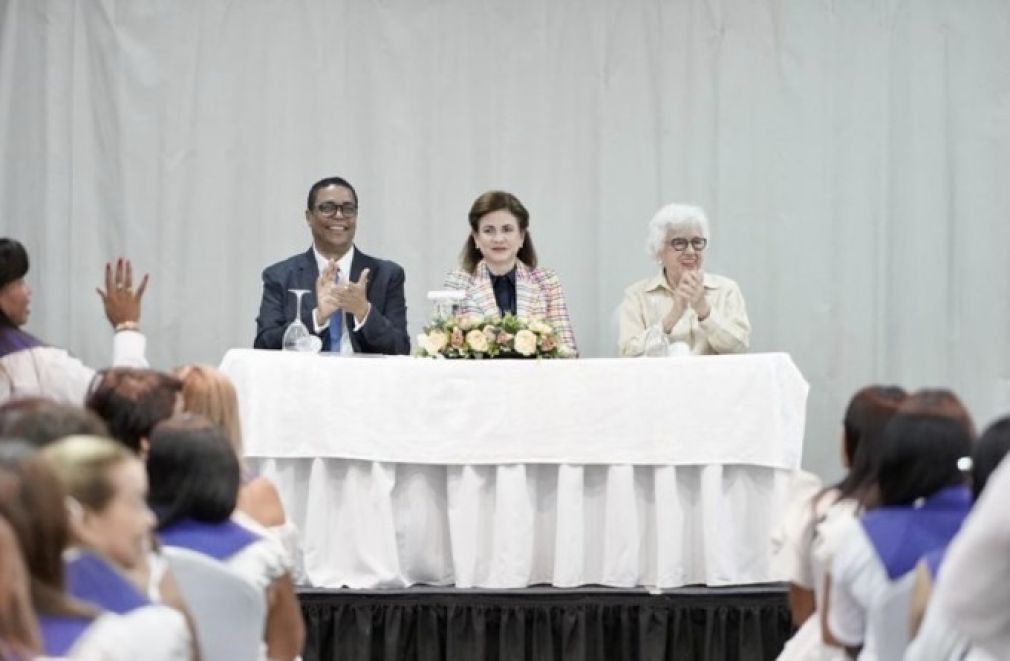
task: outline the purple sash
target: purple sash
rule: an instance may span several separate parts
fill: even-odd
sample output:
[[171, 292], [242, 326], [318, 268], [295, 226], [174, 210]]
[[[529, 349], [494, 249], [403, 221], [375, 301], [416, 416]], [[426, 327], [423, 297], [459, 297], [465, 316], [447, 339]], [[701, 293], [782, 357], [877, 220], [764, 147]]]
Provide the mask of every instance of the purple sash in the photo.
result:
[[42, 345], [37, 339], [15, 327], [0, 326], [0, 358], [12, 353]]
[[945, 547], [960, 528], [971, 507], [971, 493], [966, 486], [956, 486], [942, 489], [926, 500], [921, 507], [909, 506], [885, 507], [869, 512], [861, 517], [860, 521], [890, 579], [894, 580], [912, 570], [919, 559], [932, 550]]
[[123, 614], [150, 603], [148, 599], [122, 574], [93, 552], [85, 551], [65, 563], [67, 592], [78, 599], [97, 606], [101, 609], [119, 614]]
[[69, 651], [86, 630], [91, 626], [92, 621], [81, 617], [46, 615], [38, 615], [38, 622], [43, 644], [43, 652], [45, 656], [61, 657], [66, 656]]
[[158, 534], [164, 545], [186, 548], [210, 556], [220, 561], [224, 561], [251, 544], [259, 540], [259, 536], [229, 519], [220, 523], [208, 523], [185, 519], [162, 529]]

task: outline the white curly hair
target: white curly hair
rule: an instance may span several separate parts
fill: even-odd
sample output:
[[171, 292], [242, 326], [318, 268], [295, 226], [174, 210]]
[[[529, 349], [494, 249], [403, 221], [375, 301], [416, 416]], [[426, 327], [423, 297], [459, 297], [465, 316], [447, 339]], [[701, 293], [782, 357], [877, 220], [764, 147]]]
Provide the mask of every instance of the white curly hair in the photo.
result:
[[697, 228], [700, 232], [702, 237], [709, 239], [709, 222], [705, 213], [701, 207], [687, 204], [672, 203], [664, 206], [658, 210], [649, 223], [647, 246], [647, 250], [650, 257], [659, 258], [665, 246], [668, 237], [671, 232], [691, 228]]

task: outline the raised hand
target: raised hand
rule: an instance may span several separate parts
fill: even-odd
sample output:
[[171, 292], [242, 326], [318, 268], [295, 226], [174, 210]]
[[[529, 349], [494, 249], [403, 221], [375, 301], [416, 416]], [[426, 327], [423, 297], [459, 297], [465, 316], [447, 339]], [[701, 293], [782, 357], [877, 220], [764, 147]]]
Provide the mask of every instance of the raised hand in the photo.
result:
[[369, 307], [367, 296], [367, 287], [370, 269], [364, 268], [361, 273], [357, 282], [340, 283], [337, 288], [336, 297], [340, 308], [352, 313], [359, 323], [366, 317]]
[[141, 300], [148, 283], [149, 275], [145, 274], [136, 290], [133, 289], [133, 280], [132, 263], [127, 259], [121, 257], [116, 260], [115, 270], [111, 263], [107, 263], [105, 269], [105, 290], [96, 287], [97, 294], [101, 297], [106, 315], [110, 323], [114, 328], [126, 323], [135, 324], [139, 321], [140, 315]]
[[330, 260], [326, 265], [316, 280], [317, 324], [322, 325], [340, 306], [337, 294], [339, 285], [334, 281], [337, 271], [337, 264], [335, 260]]

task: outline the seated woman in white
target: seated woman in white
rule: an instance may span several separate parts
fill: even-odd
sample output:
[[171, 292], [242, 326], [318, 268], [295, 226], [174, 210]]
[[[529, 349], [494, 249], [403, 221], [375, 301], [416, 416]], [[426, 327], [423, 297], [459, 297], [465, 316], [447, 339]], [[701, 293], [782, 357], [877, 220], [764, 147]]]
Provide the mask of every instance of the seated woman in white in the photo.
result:
[[662, 346], [678, 342], [685, 343], [692, 354], [721, 354], [746, 352], [749, 346], [750, 325], [742, 295], [737, 284], [730, 278], [703, 272], [705, 252], [709, 239], [708, 218], [700, 207], [671, 203], [658, 211], [649, 223], [648, 252], [661, 265], [657, 274], [633, 284], [626, 289], [620, 310], [619, 353], [623, 356], [638, 356], [652, 351], [655, 344]]
[[[859, 659], [877, 659], [878, 644], [869, 627], [869, 620], [880, 606], [890, 586], [912, 572], [919, 560], [931, 551], [946, 545], [958, 531], [971, 506], [971, 496], [966, 477], [959, 468], [959, 461], [971, 453], [974, 432], [969, 416], [957, 398], [949, 391], [925, 390], [914, 394], [905, 401], [885, 429], [883, 454], [878, 475], [879, 506], [860, 517], [836, 555], [832, 566], [827, 607], [827, 620], [830, 637], [851, 650], [860, 650]], [[908, 622], [907, 612], [902, 620]]]
[[[8, 238], [0, 238], [0, 402], [15, 397], [41, 395], [56, 401], [81, 405], [95, 371], [70, 355], [66, 350], [47, 345], [20, 328], [28, 322], [31, 290], [25, 279], [29, 266], [28, 255], [21, 243]], [[110, 323], [116, 331], [113, 342], [113, 364], [146, 367], [145, 349], [147, 340], [139, 331], [140, 302], [148, 281], [146, 274], [134, 292], [131, 262], [120, 258], [114, 271], [110, 263], [106, 265], [105, 290], [99, 290]]]
[[[942, 563], [948, 549], [944, 546], [929, 553], [919, 562], [916, 572], [916, 584], [912, 602], [911, 626], [914, 637], [906, 653], [906, 661], [925, 661], [929, 659], [979, 659], [990, 657], [980, 649], [973, 649], [969, 638], [952, 626], [950, 617], [944, 608], [932, 603], [931, 596]], [[977, 503], [982, 496], [990, 477], [1003, 462], [1010, 450], [1010, 415], [993, 422], [977, 441], [973, 449], [971, 474], [973, 498]]]
[[[76, 594], [69, 594], [67, 584], [76, 577], [64, 565], [62, 554], [71, 537], [64, 487], [52, 466], [30, 447], [5, 442], [0, 467], [0, 482], [4, 483], [0, 500], [0, 513], [11, 522], [31, 572], [31, 591], [40, 637], [40, 651], [47, 656], [115, 661], [136, 659], [191, 660], [193, 647], [183, 616], [174, 610], [145, 603], [136, 589], [120, 575], [113, 575], [108, 582], [92, 582]], [[132, 605], [119, 614], [104, 608], [102, 601]], [[121, 537], [122, 530], [110, 525], [105, 532]], [[120, 509], [125, 503], [110, 506], [110, 510]]]
[[478, 197], [471, 207], [468, 217], [470, 229], [461, 257], [461, 266], [447, 275], [444, 285], [446, 289], [463, 290], [467, 293], [460, 310], [463, 315], [487, 318], [498, 318], [510, 314], [530, 320], [537, 319], [547, 322], [554, 328], [560, 345], [573, 355], [578, 352], [564, 293], [559, 278], [553, 270], [539, 266], [529, 229], [529, 212], [513, 194], [502, 191], [489, 191]]
[[839, 483], [790, 508], [791, 516], [785, 527], [790, 534], [783, 541], [783, 550], [790, 586], [789, 600], [794, 624], [800, 629], [787, 643], [779, 657], [780, 661], [795, 659], [843, 660], [848, 658], [843, 648], [825, 642], [822, 633], [822, 620], [826, 593], [825, 580], [838, 547], [845, 538], [845, 533], [874, 491], [885, 426], [906, 396], [905, 390], [897, 387], [869, 386], [858, 391], [849, 402], [843, 420], [842, 452], [849, 472]]
[[304, 625], [294, 588], [287, 554], [275, 539], [259, 535], [232, 521], [240, 484], [240, 471], [238, 459], [224, 431], [202, 416], [186, 413], [160, 423], [151, 435], [147, 466], [151, 486], [149, 500], [158, 517], [158, 533], [163, 545], [186, 548], [209, 556], [225, 564], [266, 594], [267, 612], [264, 631], [267, 656], [274, 660], [292, 660], [300, 654], [304, 639]]
[[182, 383], [183, 411], [204, 416], [224, 430], [239, 461], [241, 469], [241, 482], [234, 518], [245, 527], [257, 532], [263, 531], [275, 538], [288, 554], [287, 566], [291, 568], [296, 581], [300, 577], [301, 555], [297, 527], [286, 515], [275, 485], [265, 476], [257, 475], [245, 464], [239, 415], [239, 406], [235, 388], [228, 377], [211, 366], [192, 364], [176, 369], [175, 374]]

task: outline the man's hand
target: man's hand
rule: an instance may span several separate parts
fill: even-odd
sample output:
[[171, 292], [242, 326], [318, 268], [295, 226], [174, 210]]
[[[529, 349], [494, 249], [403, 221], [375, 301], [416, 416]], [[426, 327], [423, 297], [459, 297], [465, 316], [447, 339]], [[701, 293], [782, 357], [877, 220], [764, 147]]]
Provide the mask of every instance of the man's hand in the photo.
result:
[[337, 294], [338, 285], [335, 281], [337, 270], [337, 264], [335, 260], [330, 260], [318, 277], [316, 283], [316, 298], [317, 302], [316, 315], [317, 326], [323, 325], [333, 314], [340, 307]]
[[135, 292], [133, 288], [132, 265], [130, 261], [121, 257], [117, 260], [114, 272], [111, 263], [107, 263], [105, 269], [105, 290], [96, 287], [96, 291], [102, 299], [106, 315], [113, 328], [125, 322], [137, 323], [139, 321], [141, 300], [150, 277], [146, 273]]
[[369, 269], [365, 268], [361, 273], [357, 282], [338, 283], [335, 296], [340, 308], [352, 313], [359, 324], [363, 321], [369, 310], [369, 305], [366, 294], [369, 275]]

